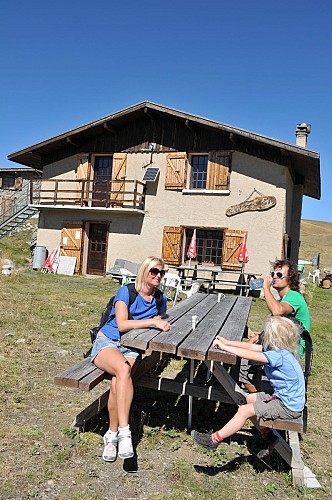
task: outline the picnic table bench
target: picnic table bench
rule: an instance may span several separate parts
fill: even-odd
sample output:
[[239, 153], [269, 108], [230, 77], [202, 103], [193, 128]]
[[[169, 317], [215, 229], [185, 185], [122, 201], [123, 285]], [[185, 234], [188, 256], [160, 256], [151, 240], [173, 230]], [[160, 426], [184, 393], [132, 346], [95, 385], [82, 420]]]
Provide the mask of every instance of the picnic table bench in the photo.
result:
[[[122, 344], [142, 351], [143, 357], [133, 375], [133, 385], [189, 396], [188, 427], [192, 426], [191, 421], [193, 397], [203, 398], [239, 406], [246, 402], [246, 393], [236, 384], [236, 377], [238, 373], [239, 359], [236, 355], [211, 347], [214, 339], [218, 334], [233, 340], [241, 340], [245, 332], [252, 298], [240, 296], [225, 296], [218, 302], [221, 295], [198, 293], [178, 304], [167, 312], [167, 319], [172, 326], [171, 331], [163, 332], [155, 328], [139, 329], [131, 330], [121, 337]], [[262, 420], [261, 425], [270, 426], [279, 439], [275, 449], [292, 469], [294, 485], [308, 485], [316, 480], [310, 470], [304, 466], [300, 451], [298, 433], [303, 431], [302, 419], [289, 421], [283, 420], [266, 422]], [[91, 363], [88, 357], [56, 376], [54, 381], [57, 385], [75, 388], [86, 392], [90, 391], [102, 381], [111, 377]], [[165, 357], [183, 358], [189, 360], [191, 365], [189, 380], [182, 382], [151, 373], [150, 369], [156, 366]], [[107, 403], [109, 391], [106, 392], [78, 415], [72, 423], [75, 428], [84, 429], [87, 421], [98, 413]], [[194, 378], [194, 362], [204, 362], [208, 369], [214, 376], [211, 384]], [[277, 429], [287, 430], [289, 437], [289, 444], [278, 434]]]

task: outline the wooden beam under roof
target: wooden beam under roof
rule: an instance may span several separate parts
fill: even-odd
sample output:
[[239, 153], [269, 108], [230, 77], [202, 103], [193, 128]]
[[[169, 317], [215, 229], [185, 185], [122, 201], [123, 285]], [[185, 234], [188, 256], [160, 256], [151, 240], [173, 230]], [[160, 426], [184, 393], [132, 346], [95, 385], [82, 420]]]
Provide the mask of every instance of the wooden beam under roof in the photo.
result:
[[70, 137], [66, 137], [66, 142], [71, 145], [77, 147], [79, 147], [79, 145], [73, 141]]
[[151, 112], [151, 110], [150, 112], [146, 106], [144, 109], [144, 114], [148, 117], [149, 117], [152, 122], [155, 120], [154, 116]]
[[229, 134], [229, 138], [233, 146], [234, 147], [235, 147], [238, 141], [238, 139], [236, 135], [232, 132]]
[[106, 122], [105, 122], [103, 126], [104, 126], [104, 129], [113, 134], [117, 134], [117, 129], [114, 127], [110, 125]]
[[186, 119], [185, 122], [185, 126], [190, 130], [193, 132], [195, 132], [195, 128], [193, 123], [188, 119]]

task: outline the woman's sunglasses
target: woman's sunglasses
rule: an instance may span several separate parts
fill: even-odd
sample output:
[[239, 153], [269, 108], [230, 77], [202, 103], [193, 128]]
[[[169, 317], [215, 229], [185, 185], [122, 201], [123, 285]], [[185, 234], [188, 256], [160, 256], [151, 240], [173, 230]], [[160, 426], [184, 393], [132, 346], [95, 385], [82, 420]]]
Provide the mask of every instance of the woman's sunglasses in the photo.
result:
[[273, 271], [271, 273], [271, 277], [274, 278], [282, 279], [283, 278], [288, 276], [283, 275], [285, 274], [281, 272], [277, 272]]
[[164, 270], [160, 270], [157, 268], [152, 268], [148, 271], [154, 276], [157, 276], [159, 273], [162, 279], [163, 278], [165, 274], [166, 271]]

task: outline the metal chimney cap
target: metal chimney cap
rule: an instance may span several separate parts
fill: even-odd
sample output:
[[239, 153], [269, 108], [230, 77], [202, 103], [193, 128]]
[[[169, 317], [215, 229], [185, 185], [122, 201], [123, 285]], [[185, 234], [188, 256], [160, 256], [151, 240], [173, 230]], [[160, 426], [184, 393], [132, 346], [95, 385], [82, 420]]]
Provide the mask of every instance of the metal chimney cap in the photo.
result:
[[311, 124], [301, 123], [302, 124], [297, 124], [296, 128], [296, 132], [303, 132], [309, 134], [310, 134], [311, 130]]

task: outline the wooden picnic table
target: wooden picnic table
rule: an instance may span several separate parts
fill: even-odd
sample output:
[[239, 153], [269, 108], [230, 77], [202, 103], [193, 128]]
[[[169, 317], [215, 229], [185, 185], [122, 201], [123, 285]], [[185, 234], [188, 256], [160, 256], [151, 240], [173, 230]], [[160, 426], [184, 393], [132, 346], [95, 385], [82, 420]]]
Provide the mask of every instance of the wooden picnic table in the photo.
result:
[[[245, 404], [247, 394], [238, 386], [234, 377], [239, 360], [236, 355], [211, 347], [216, 334], [232, 340], [242, 340], [246, 328], [251, 305], [251, 297], [224, 295], [219, 302], [220, 294], [211, 294], [197, 293], [167, 311], [166, 319], [171, 325], [171, 331], [163, 332], [156, 328], [137, 329], [129, 331], [121, 337], [121, 344], [142, 351], [143, 358], [133, 375], [133, 385], [189, 396], [189, 426], [191, 422], [191, 411], [193, 396], [238, 405]], [[275, 429], [288, 429], [291, 446], [274, 430], [280, 439], [275, 448], [292, 469], [294, 484], [305, 484], [304, 473], [305, 469], [311, 473], [304, 465], [301, 458], [298, 437], [298, 432], [302, 432], [302, 419], [297, 422], [292, 421], [287, 427], [287, 422], [274, 421], [267, 424]], [[189, 360], [192, 368], [195, 362], [204, 362], [213, 376], [214, 385], [196, 381], [191, 368], [189, 380], [183, 382], [151, 373], [150, 369], [157, 365], [161, 359], [166, 357], [180, 357]], [[77, 387], [88, 392], [104, 379], [111, 379], [109, 375], [96, 367], [87, 359], [55, 377], [55, 384]], [[74, 426], [80, 427], [107, 403], [108, 391], [77, 416]], [[252, 421], [256, 427], [258, 422]]]
[[[142, 350], [148, 353], [154, 351], [171, 354], [190, 359], [201, 360], [213, 360], [231, 364], [236, 364], [236, 356], [211, 347], [214, 338], [219, 334], [231, 340], [241, 340], [245, 331], [251, 304], [251, 298], [230, 296], [224, 296], [218, 303], [218, 294], [211, 294], [197, 293], [180, 303], [175, 307], [167, 311], [166, 319], [172, 326], [170, 331], [162, 332], [156, 328], [140, 329], [132, 330], [121, 336], [121, 343], [126, 346]], [[192, 317], [196, 317], [195, 330], [192, 326]]]

